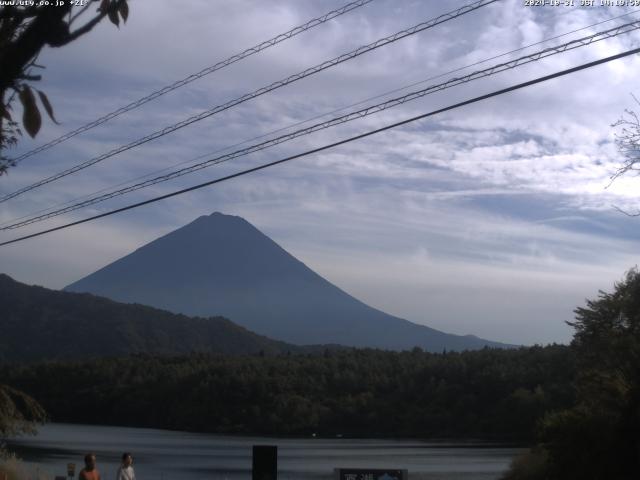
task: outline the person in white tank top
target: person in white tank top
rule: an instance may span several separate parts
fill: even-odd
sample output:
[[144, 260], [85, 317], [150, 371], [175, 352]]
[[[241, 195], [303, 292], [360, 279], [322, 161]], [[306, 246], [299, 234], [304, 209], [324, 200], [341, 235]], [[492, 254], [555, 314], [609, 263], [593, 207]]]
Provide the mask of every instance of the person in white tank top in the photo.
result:
[[134, 470], [132, 466], [133, 460], [132, 455], [126, 451], [122, 456], [122, 462], [120, 466], [117, 471], [116, 480], [136, 480]]

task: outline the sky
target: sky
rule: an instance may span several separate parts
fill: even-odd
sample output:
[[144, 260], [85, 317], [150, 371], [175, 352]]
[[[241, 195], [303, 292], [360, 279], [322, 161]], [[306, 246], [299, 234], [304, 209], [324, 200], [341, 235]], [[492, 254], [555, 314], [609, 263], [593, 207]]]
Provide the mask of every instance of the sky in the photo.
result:
[[[170, 231], [215, 211], [242, 216], [316, 272], [365, 303], [402, 318], [447, 332], [524, 345], [570, 342], [573, 310], [615, 285], [638, 261], [639, 219], [619, 212], [640, 210], [640, 179], [629, 175], [610, 182], [622, 159], [615, 145], [615, 122], [635, 106], [640, 60], [636, 55], [462, 107], [293, 161], [134, 210], [0, 248], [0, 271], [22, 282], [60, 289]], [[581, 7], [579, 0], [558, 6], [526, 6], [524, 0], [503, 0], [368, 53], [108, 159], [99, 164], [0, 204], [0, 224], [166, 169], [230, 151], [301, 127], [297, 123], [347, 112], [639, 19], [640, 11], [625, 7]], [[131, 0], [129, 20], [118, 28], [104, 21], [89, 34], [64, 48], [43, 50], [37, 62], [45, 67], [37, 87], [48, 94], [60, 126], [46, 119], [36, 139], [24, 138], [8, 155], [23, 153], [174, 82], [347, 3], [333, 0], [193, 0], [186, 2]], [[0, 179], [0, 195], [7, 194], [79, 163], [332, 58], [470, 3], [461, 1], [374, 0], [367, 5], [205, 77], [24, 161]], [[525, 81], [640, 46], [640, 33], [634, 31], [429, 95], [385, 111], [27, 227], [0, 232], [0, 242], [104, 212], [328, 144]]]

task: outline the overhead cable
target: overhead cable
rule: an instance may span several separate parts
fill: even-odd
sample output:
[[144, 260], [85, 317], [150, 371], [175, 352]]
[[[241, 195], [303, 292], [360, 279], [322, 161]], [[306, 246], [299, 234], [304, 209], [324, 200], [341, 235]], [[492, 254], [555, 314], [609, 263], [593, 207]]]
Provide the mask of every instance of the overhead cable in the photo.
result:
[[640, 47], [624, 52], [531, 80], [502, 89], [461, 102], [398, 122], [361, 134], [278, 160], [226, 176], [130, 205], [87, 218], [0, 243], [0, 247], [50, 233], [133, 209], [196, 190], [261, 170], [345, 144], [407, 124], [458, 108], [517, 90], [576, 72], [635, 54], [640, 53]]
[[0, 203], [4, 202], [46, 184], [80, 171], [125, 151], [161, 137], [245, 102], [312, 75], [404, 38], [461, 16], [501, 0], [480, 0], [442, 15], [366, 45], [281, 80], [206, 111], [167, 127], [96, 157], [25, 187], [0, 197]]
[[38, 210], [0, 223], [0, 230], [4, 227], [23, 219], [34, 217], [45, 212], [52, 212], [64, 206], [78, 203], [82, 200], [91, 198], [115, 188], [123, 186], [167, 171], [180, 166], [195, 162], [209, 156], [273, 135], [310, 122], [366, 103], [370, 101], [388, 96], [445, 76], [462, 71], [481, 64], [549, 42], [611, 21], [637, 13], [640, 9], [632, 11], [591, 24], [508, 51], [478, 61], [404, 86], [369, 97], [359, 101], [294, 123], [213, 151], [172, 165], [101, 189], [98, 191], [83, 195], [57, 204], [53, 206]]
[[49, 142], [9, 160], [13, 165], [29, 157], [46, 150], [75, 136], [107, 122], [112, 119], [137, 108], [157, 98], [214, 72], [278, 44], [295, 36], [369, 3], [374, 0], [357, 0], [309, 21], [303, 24], [232, 56], [215, 64], [153, 92], [146, 96], [65, 134]]
[[371, 115], [423, 97], [430, 94], [509, 70], [555, 55], [636, 30], [640, 28], [640, 21], [635, 21], [620, 26], [556, 46], [547, 48], [522, 57], [462, 76], [450, 79], [445, 82], [416, 91], [322, 122], [232, 152], [209, 159], [181, 169], [116, 190], [40, 215], [0, 227], [0, 231], [18, 228], [54, 217], [153, 185], [189, 174], [199, 170], [278, 145], [309, 134]]

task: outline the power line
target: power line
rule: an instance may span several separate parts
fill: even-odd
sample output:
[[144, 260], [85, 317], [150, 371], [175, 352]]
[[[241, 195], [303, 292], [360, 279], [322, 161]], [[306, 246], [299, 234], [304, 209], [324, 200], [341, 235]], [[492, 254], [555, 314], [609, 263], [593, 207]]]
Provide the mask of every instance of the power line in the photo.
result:
[[354, 58], [404, 38], [466, 14], [500, 0], [480, 0], [464, 6], [435, 18], [358, 48], [315, 66], [242, 96], [170, 126], [98, 156], [18, 190], [0, 197], [0, 203], [4, 202], [36, 188], [75, 173], [91, 166], [115, 155], [161, 137], [252, 99]]
[[146, 96], [65, 134], [51, 141], [10, 160], [11, 163], [16, 164], [29, 157], [46, 150], [75, 136], [91, 129], [127, 112], [135, 109], [163, 95], [179, 88], [207, 75], [269, 48], [335, 18], [367, 4], [374, 0], [357, 0], [309, 21], [303, 24], [232, 56], [215, 64], [164, 87]]
[[[525, 50], [534, 46], [540, 45], [599, 25], [610, 22], [617, 19], [631, 15], [640, 11], [640, 8], [636, 10], [623, 14], [598, 22], [536, 42], [527, 45], [522, 47], [490, 57], [431, 77], [373, 96], [343, 107], [295, 124], [293, 126], [306, 123], [315, 119], [341, 111], [385, 96], [405, 90], [448, 75], [462, 71], [475, 66]], [[571, 11], [558, 14], [561, 16], [571, 13]]]
[[[46, 208], [0, 223], [0, 230], [16, 227], [15, 223], [20, 220], [32, 217], [45, 212], [57, 213], [61, 207], [77, 203], [84, 198], [90, 198], [107, 191], [111, 188], [115, 188], [162, 173], [173, 168], [193, 162], [214, 154], [222, 152], [259, 139], [267, 137], [333, 114], [364, 104], [369, 101], [384, 97], [451, 74], [456, 73], [481, 64], [539, 45], [621, 18], [637, 13], [640, 9], [632, 11], [576, 29], [506, 52], [436, 75], [427, 78], [359, 101], [289, 125], [239, 142], [173, 165], [134, 178], [70, 200], [59, 203], [51, 207]], [[572, 12], [565, 12], [558, 16], [562, 16]]]
[[459, 77], [451, 79], [439, 84], [430, 86], [387, 101], [288, 133], [199, 163], [126, 187], [98, 196], [37, 216], [0, 227], [0, 230], [10, 230], [38, 222], [119, 196], [191, 173], [202, 169], [269, 148], [312, 133], [368, 116], [423, 97], [427, 95], [515, 68], [550, 56], [568, 51], [636, 30], [640, 27], [640, 21], [635, 21], [556, 46], [547, 48], [522, 57]]
[[46, 234], [126, 211], [192, 191], [258, 171], [296, 159], [326, 150], [419, 120], [510, 92], [583, 70], [631, 55], [640, 53], [640, 47], [584, 64], [508, 87], [436, 110], [423, 114], [336, 142], [319, 147], [288, 157], [203, 183], [167, 194], [87, 218], [0, 243], [0, 247]]

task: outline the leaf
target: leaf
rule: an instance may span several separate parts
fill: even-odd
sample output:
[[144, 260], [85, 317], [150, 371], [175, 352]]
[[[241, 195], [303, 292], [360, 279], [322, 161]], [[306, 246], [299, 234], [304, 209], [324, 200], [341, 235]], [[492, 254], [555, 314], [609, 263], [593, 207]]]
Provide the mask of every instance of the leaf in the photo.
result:
[[53, 109], [45, 93], [39, 90], [37, 90], [39, 95], [39, 97], [46, 111], [50, 118], [55, 124], [59, 125], [59, 123], [55, 118]]
[[127, 3], [126, 0], [121, 2], [118, 8], [120, 14], [122, 18], [125, 24], [127, 20], [129, 15], [129, 8]]
[[41, 116], [36, 103], [35, 97], [30, 87], [25, 85], [19, 93], [19, 97], [23, 107], [23, 125], [28, 134], [29, 134], [33, 139], [38, 132], [41, 126]]
[[1, 103], [0, 104], [0, 115], [3, 119], [4, 118], [9, 121], [12, 121], [12, 118], [9, 112], [7, 107]]
[[98, 11], [102, 13], [107, 11], [109, 6], [110, 0], [102, 0], [100, 5], [98, 9]]
[[109, 19], [114, 25], [119, 26], [119, 21], [118, 12], [112, 9], [109, 9], [107, 13]]

